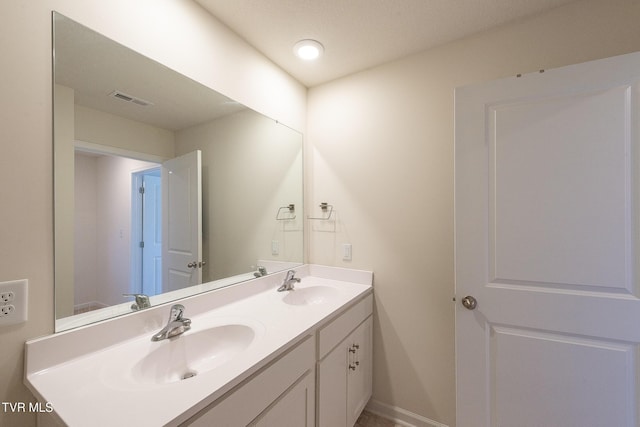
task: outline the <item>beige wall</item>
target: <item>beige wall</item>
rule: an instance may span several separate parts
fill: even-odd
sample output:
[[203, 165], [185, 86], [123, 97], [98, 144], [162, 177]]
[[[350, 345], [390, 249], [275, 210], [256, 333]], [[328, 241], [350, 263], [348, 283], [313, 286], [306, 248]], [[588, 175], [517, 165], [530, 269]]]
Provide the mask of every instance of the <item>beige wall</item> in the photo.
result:
[[[98, 157], [80, 152], [76, 152], [74, 158], [74, 233], [73, 237], [74, 245], [73, 255], [74, 263], [74, 280], [68, 284], [73, 286], [74, 295], [73, 302], [75, 308], [93, 305], [98, 299], [97, 295], [98, 285], [96, 278], [96, 272], [98, 268], [97, 245], [97, 202], [98, 190], [97, 163]], [[64, 299], [58, 295], [56, 305], [57, 307]]]
[[159, 166], [156, 164], [122, 157], [108, 156], [101, 156], [97, 161], [96, 180], [97, 184], [96, 217], [96, 223], [100, 225], [95, 230], [97, 236], [96, 257], [99, 261], [97, 269], [94, 273], [94, 280], [97, 285], [97, 301], [104, 305], [109, 306], [129, 301], [129, 297], [122, 297], [126, 293], [140, 292], [131, 288], [132, 276], [131, 266], [132, 204], [132, 173]]
[[[186, 0], [112, 0], [107, 2], [95, 0], [60, 0], [40, 1], [4, 0], [0, 3], [0, 15], [4, 18], [0, 30], [0, 54], [2, 58], [2, 78], [0, 82], [0, 152], [0, 281], [25, 278], [29, 279], [28, 322], [13, 326], [0, 326], [0, 360], [4, 370], [0, 378], [0, 402], [26, 402], [33, 399], [23, 383], [23, 348], [25, 340], [52, 332], [54, 324], [53, 279], [52, 158], [51, 13], [53, 9], [118, 41], [249, 106], [300, 130], [304, 130], [306, 89], [259, 54], [195, 4]], [[32, 426], [36, 420], [34, 414], [6, 414], [0, 406], [0, 426]]]
[[[302, 178], [302, 134], [249, 109], [206, 123], [176, 132], [176, 156], [198, 149], [202, 150], [203, 190], [203, 256], [208, 262], [203, 271], [203, 281], [209, 281], [257, 270], [257, 260], [268, 260], [288, 262], [302, 262], [303, 246]], [[295, 220], [276, 221], [275, 217], [279, 207], [294, 203], [298, 210]], [[279, 242], [279, 255], [272, 255], [271, 244], [274, 240]]]
[[[640, 50], [640, 2], [628, 0], [585, 0], [506, 26], [310, 89], [308, 99], [307, 161], [310, 177], [310, 205], [325, 201], [334, 204], [337, 212], [335, 232], [311, 231], [310, 258], [312, 262], [373, 270], [375, 274], [374, 401], [394, 406], [451, 426], [455, 425], [454, 307], [453, 210], [454, 88], [458, 86]], [[353, 262], [341, 261], [341, 243], [353, 243]]]
[[107, 151], [114, 148], [157, 156], [166, 160], [175, 156], [174, 139], [174, 133], [168, 130], [121, 117], [79, 105], [75, 105], [75, 113], [74, 136], [75, 140], [95, 144], [104, 145]]

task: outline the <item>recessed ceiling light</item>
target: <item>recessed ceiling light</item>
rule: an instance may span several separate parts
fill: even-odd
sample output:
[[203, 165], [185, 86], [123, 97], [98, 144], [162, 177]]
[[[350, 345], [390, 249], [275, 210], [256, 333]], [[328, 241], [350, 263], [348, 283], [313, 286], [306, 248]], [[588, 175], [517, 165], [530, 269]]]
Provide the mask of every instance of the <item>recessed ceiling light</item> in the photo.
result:
[[299, 41], [295, 44], [293, 50], [295, 55], [304, 60], [315, 60], [322, 54], [324, 49], [321, 43], [315, 40], [308, 39]]

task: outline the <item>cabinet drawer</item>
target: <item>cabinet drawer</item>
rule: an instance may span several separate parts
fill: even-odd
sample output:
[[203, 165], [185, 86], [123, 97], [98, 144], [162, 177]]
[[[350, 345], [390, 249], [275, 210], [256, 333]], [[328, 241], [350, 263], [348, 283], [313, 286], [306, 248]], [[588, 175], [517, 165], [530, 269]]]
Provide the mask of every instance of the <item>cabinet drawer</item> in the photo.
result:
[[373, 295], [370, 294], [361, 301], [320, 330], [318, 341], [318, 353], [319, 359], [322, 359], [352, 331], [373, 312]]
[[246, 426], [275, 401], [300, 378], [314, 369], [314, 362], [315, 344], [312, 337], [307, 337], [304, 341], [256, 374], [245, 383], [240, 385], [187, 421], [183, 426]]

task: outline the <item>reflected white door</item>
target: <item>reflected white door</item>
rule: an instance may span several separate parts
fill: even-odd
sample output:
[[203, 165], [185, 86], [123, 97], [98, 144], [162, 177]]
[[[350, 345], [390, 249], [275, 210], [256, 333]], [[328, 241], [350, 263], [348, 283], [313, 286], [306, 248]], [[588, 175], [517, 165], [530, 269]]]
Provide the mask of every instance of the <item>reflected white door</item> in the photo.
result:
[[[638, 103], [640, 71], [640, 54], [633, 54], [457, 89], [456, 94], [455, 200], [456, 242], [456, 328], [457, 426], [555, 427], [638, 426], [638, 344], [640, 340], [640, 307], [638, 279], [639, 188]], [[475, 297], [478, 306], [465, 308], [462, 303], [465, 296]]]
[[163, 287], [166, 292], [202, 283], [202, 216], [201, 187], [201, 154], [200, 149], [192, 152], [165, 162], [162, 166], [162, 205], [163, 237], [162, 241], [163, 249]]
[[155, 295], [162, 292], [162, 251], [161, 214], [162, 210], [161, 195], [161, 180], [160, 176], [149, 174], [143, 175], [142, 214], [142, 293], [148, 295]]

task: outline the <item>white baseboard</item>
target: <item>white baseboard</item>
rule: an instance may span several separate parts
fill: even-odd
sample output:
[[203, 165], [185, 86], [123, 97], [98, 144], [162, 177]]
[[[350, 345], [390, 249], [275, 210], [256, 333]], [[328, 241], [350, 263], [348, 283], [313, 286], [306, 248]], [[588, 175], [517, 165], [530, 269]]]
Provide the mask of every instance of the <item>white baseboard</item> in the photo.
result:
[[89, 301], [91, 302], [87, 302], [74, 305], [74, 313], [84, 309], [93, 307], [104, 308], [108, 306], [106, 304], [96, 301]]
[[102, 308], [107, 307], [105, 304], [97, 301], [91, 301], [87, 302], [74, 305], [74, 309], [83, 309], [88, 307], [92, 307], [94, 306]]
[[444, 424], [431, 420], [427, 418], [403, 409], [396, 407], [371, 399], [366, 406], [365, 410], [388, 419], [400, 425], [408, 427], [449, 427]]

